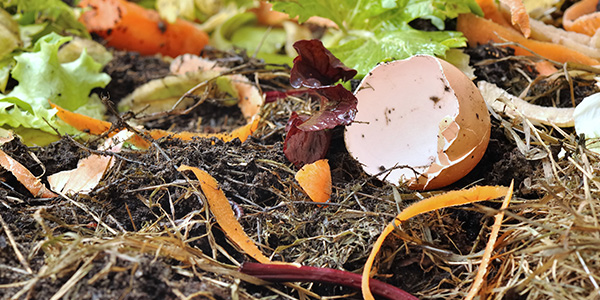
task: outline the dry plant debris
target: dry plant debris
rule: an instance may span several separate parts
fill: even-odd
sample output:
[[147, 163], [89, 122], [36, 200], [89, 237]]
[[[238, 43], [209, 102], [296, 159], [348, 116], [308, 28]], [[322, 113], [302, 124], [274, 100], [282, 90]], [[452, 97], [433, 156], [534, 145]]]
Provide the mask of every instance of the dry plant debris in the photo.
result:
[[[283, 151], [285, 125], [292, 112], [314, 113], [316, 105], [311, 97], [296, 95], [264, 105], [256, 131], [245, 141], [210, 138], [148, 140], [148, 151], [122, 149], [119, 153], [96, 150], [100, 140], [77, 141], [67, 136], [46, 147], [26, 147], [17, 138], [2, 144], [0, 150], [44, 182], [47, 175], [76, 168], [80, 159], [94, 155], [111, 156], [115, 163], [95, 188], [86, 194], [65, 194], [52, 198], [36, 198], [9, 170], [0, 172], [0, 298], [5, 299], [274, 299], [363, 298], [358, 290], [318, 282], [285, 284], [269, 282], [242, 272], [237, 268], [250, 259], [227, 236], [226, 230], [214, 219], [204, 194], [194, 190], [196, 183], [177, 171], [177, 166], [188, 165], [203, 169], [218, 181], [241, 227], [270, 260], [361, 273], [378, 236], [397, 213], [414, 202], [442, 192], [417, 192], [385, 183], [365, 174], [344, 148], [343, 129], [331, 129], [331, 145], [326, 156], [331, 167], [332, 193], [328, 203], [310, 203], [294, 178], [297, 168], [286, 160]], [[394, 228], [381, 244], [376, 278], [423, 299], [464, 299], [477, 279], [477, 268], [488, 254], [490, 258], [476, 296], [487, 299], [593, 299], [600, 296], [600, 236], [600, 155], [588, 150], [572, 128], [549, 122], [542, 124], [522, 114], [493, 109], [490, 145], [474, 171], [445, 190], [458, 190], [474, 185], [508, 185], [514, 179], [514, 197], [506, 208], [498, 200], [432, 211], [401, 223], [403, 228]], [[538, 77], [534, 67], [541, 58], [516, 56], [508, 49], [486, 44], [468, 50], [478, 78], [499, 86], [526, 102], [569, 109], [598, 90], [593, 79], [598, 75], [593, 68], [561, 64], [555, 74]], [[184, 115], [179, 112], [165, 113], [147, 123], [153, 128], [165, 130], [195, 130], [201, 125], [208, 132], [227, 131], [247, 122], [239, 108], [219, 105], [226, 99], [195, 99], [202, 102]], [[283, 91], [289, 89], [289, 69], [263, 65], [239, 53], [218, 53], [220, 59], [263, 91]], [[493, 216], [504, 214], [503, 224], [492, 225]], [[491, 231], [497, 231], [497, 241], [490, 246]]]

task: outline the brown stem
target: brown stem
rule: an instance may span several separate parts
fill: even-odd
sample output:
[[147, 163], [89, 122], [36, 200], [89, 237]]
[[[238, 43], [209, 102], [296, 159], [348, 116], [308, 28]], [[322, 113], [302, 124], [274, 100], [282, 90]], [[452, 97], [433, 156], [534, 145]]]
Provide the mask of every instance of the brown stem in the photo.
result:
[[[333, 284], [349, 287], [355, 289], [360, 290], [361, 286], [361, 275], [345, 271], [327, 268], [322, 268], [306, 266], [299, 266], [280, 264], [266, 264], [246, 262], [240, 268], [240, 272], [257, 277], [263, 280], [281, 282], [317, 282]], [[417, 300], [419, 299], [401, 289], [375, 279], [370, 280], [371, 291], [375, 295], [385, 299], [396, 300]]]

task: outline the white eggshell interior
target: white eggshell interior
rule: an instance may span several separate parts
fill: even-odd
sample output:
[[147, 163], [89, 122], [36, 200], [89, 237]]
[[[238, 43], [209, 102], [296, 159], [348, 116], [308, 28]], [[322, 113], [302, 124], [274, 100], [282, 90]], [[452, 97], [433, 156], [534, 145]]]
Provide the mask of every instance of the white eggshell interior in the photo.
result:
[[395, 61], [379, 65], [365, 77], [356, 93], [358, 100], [358, 111], [354, 123], [347, 127], [345, 137], [347, 147], [353, 157], [361, 163], [366, 172], [393, 183], [400, 183], [426, 172], [434, 162], [438, 165], [449, 165], [447, 156], [443, 153], [455, 139], [460, 127], [454, 120], [459, 113], [459, 102], [443, 72], [442, 66], [436, 58], [429, 56], [416, 56], [407, 60]]

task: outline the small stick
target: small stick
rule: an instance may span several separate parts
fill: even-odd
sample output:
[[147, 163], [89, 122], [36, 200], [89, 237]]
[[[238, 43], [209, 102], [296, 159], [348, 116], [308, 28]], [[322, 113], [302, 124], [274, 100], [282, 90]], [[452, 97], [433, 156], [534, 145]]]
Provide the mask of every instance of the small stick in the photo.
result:
[[8, 225], [0, 214], [0, 222], [4, 231], [5, 232], [14, 251], [19, 261], [23, 266], [28, 273], [32, 275], [33, 272], [28, 263], [20, 251], [8, 226]]

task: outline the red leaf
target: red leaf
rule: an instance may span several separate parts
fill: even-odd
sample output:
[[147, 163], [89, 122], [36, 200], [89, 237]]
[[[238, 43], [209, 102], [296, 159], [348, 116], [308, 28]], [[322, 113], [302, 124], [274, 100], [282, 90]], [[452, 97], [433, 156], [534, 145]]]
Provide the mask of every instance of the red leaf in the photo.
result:
[[312, 39], [314, 40], [302, 40], [295, 42], [293, 46], [299, 54], [294, 60], [294, 65], [291, 71], [290, 78], [290, 83], [294, 88], [298, 88], [302, 86], [313, 88], [333, 84], [340, 80], [346, 81], [352, 78], [357, 74], [356, 70], [347, 67], [328, 50], [325, 48], [320, 40]]
[[320, 110], [307, 120], [298, 126], [298, 129], [305, 131], [314, 131], [326, 129], [331, 129], [339, 125], [349, 125], [353, 121], [357, 111], [357, 98], [340, 84], [334, 86], [330, 86], [314, 89], [319, 96], [321, 105]]
[[297, 127], [310, 118], [306, 115], [299, 115], [295, 112], [293, 112], [286, 126], [287, 135], [284, 144], [284, 153], [287, 159], [299, 168], [305, 164], [314, 162], [325, 157], [331, 140], [331, 131], [327, 130], [309, 131], [303, 131]]

